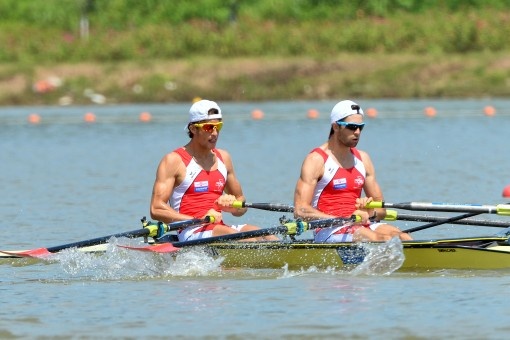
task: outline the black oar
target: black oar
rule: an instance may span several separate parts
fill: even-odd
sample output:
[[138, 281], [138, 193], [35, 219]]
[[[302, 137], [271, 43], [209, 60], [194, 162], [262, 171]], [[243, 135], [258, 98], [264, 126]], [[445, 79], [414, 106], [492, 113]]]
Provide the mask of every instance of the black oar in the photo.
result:
[[157, 224], [147, 224], [141, 229], [110, 235], [82, 241], [51, 247], [20, 251], [0, 251], [2, 253], [3, 253], [19, 257], [28, 257], [41, 258], [65, 249], [74, 248], [82, 248], [107, 243], [109, 239], [113, 237], [117, 238], [124, 237], [133, 238], [146, 236], [149, 237], [155, 237], [159, 234], [169, 231], [210, 222], [214, 221], [214, 218], [208, 216], [203, 219], [194, 219], [176, 222], [168, 224], [159, 223]]
[[474, 213], [467, 213], [462, 215], [456, 216], [442, 220], [433, 222], [420, 226], [403, 230], [404, 233], [410, 233], [430, 228], [438, 225], [445, 224], [446, 224], [464, 219], [475, 216], [481, 214], [477, 212]]
[[373, 201], [366, 205], [366, 208], [392, 208], [408, 210], [429, 211], [455, 212], [476, 213], [480, 214], [485, 213], [495, 214], [507, 216], [510, 216], [510, 204], [486, 205], [460, 204], [440, 203], [418, 202], [397, 203], [377, 202]]
[[271, 211], [286, 212], [293, 212], [295, 208], [291, 205], [276, 203], [248, 203], [240, 201], [234, 201], [233, 203], [233, 207], [238, 208], [251, 208]]
[[277, 234], [298, 235], [305, 231], [316, 228], [343, 225], [349, 223], [359, 222], [362, 219], [358, 216], [353, 216], [350, 218], [334, 218], [318, 220], [307, 222], [298, 221], [292, 222], [288, 222], [282, 225], [270, 228], [261, 229], [250, 231], [198, 239], [189, 241], [175, 242], [171, 243], [169, 242], [153, 245], [139, 246], [125, 246], [119, 245], [119, 247], [141, 251], [159, 253], [167, 253], [176, 252], [186, 247], [209, 244], [216, 242], [220, 242], [238, 240]]
[[393, 221], [398, 220], [420, 222], [436, 222], [456, 224], [463, 225], [470, 225], [492, 227], [496, 227], [503, 228], [510, 227], [510, 222], [497, 221], [478, 219], [466, 219], [451, 221], [447, 222], [447, 217], [436, 216], [428, 215], [423, 215], [403, 214], [396, 212], [398, 211], [388, 209], [386, 212], [386, 216], [383, 221]]
[[[446, 211], [453, 212], [458, 211], [462, 211], [467, 209], [472, 210], [471, 212], [461, 215], [448, 218], [437, 219], [427, 224], [405, 230], [402, 232], [409, 233], [430, 228], [438, 225], [458, 222], [483, 213], [494, 213], [503, 215], [507, 215], [510, 211], [508, 209], [510, 206], [509, 204], [500, 204], [496, 206], [482, 205], [459, 205], [440, 203], [419, 203], [415, 202], [394, 204], [381, 202], [372, 202], [367, 205], [367, 207], [390, 207], [411, 210], [423, 210]], [[398, 213], [391, 210], [389, 215], [387, 210], [387, 216], [394, 214]]]
[[370, 208], [394, 208], [408, 210], [440, 211], [449, 212], [468, 212], [465, 214], [449, 218], [448, 218], [441, 222], [437, 221], [422, 226], [409, 229], [402, 231], [408, 233], [425, 229], [442, 224], [453, 222], [474, 216], [484, 213], [491, 213], [510, 216], [510, 204], [488, 205], [478, 205], [460, 204], [440, 203], [418, 202], [395, 203], [377, 202], [371, 202], [365, 207]]

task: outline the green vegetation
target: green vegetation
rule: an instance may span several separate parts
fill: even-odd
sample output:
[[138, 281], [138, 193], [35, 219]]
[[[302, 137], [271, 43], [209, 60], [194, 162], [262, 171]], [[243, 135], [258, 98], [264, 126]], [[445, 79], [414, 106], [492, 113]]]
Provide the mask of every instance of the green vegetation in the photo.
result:
[[506, 56], [510, 46], [510, 0], [193, 0], [107, 0], [1, 0], [0, 9], [0, 104], [55, 104], [63, 97], [65, 102], [88, 103], [91, 91], [103, 94], [108, 102], [187, 101], [196, 96], [211, 97], [223, 100], [317, 99], [345, 96], [370, 97], [453, 97], [508, 96], [510, 92], [510, 57]]

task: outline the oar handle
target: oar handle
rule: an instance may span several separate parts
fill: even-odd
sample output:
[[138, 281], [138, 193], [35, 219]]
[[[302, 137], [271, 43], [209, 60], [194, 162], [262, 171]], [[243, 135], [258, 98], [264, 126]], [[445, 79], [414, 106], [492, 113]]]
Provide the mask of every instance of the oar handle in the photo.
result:
[[370, 202], [364, 207], [370, 209], [380, 208], [384, 208], [386, 207], [385, 202], [381, 201], [373, 201], [371, 202]]
[[496, 206], [497, 210], [497, 214], [500, 215], [506, 216], [510, 216], [510, 204], [500, 204]]
[[386, 211], [386, 215], [384, 219], [382, 220], [389, 221], [394, 221], [399, 219], [399, 215], [397, 211], [395, 210], [387, 209]]
[[295, 208], [291, 205], [276, 203], [249, 203], [241, 201], [234, 201], [232, 206], [235, 208], [252, 208], [256, 209], [272, 211], [285, 212], [293, 212]]

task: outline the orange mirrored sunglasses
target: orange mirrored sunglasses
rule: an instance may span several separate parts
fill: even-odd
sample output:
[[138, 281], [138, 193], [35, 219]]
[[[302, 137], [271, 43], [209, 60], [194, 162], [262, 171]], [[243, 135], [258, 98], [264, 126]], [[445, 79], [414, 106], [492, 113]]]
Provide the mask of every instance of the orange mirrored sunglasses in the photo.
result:
[[219, 132], [222, 128], [223, 126], [223, 122], [218, 122], [216, 123], [202, 123], [192, 124], [195, 126], [202, 129], [204, 131], [209, 133], [213, 132], [214, 129]]

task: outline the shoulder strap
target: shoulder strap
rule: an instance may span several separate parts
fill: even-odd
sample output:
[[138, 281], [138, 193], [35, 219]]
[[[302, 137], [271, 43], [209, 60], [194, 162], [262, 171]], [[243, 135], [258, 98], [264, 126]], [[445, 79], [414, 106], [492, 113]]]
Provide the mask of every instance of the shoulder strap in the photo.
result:
[[220, 160], [223, 162], [222, 156], [218, 149], [215, 148], [212, 150], [218, 158]]
[[359, 151], [359, 150], [354, 147], [352, 147], [351, 150], [352, 154], [357, 158], [361, 160], [361, 155]]
[[173, 152], [177, 153], [181, 158], [186, 165], [190, 163], [192, 159], [192, 156], [186, 151], [184, 147], [182, 147], [175, 149]]
[[328, 156], [325, 151], [320, 148], [316, 148], [314, 149], [309, 153], [317, 152], [315, 153], [317, 153], [323, 157], [325, 163], [328, 158]]

